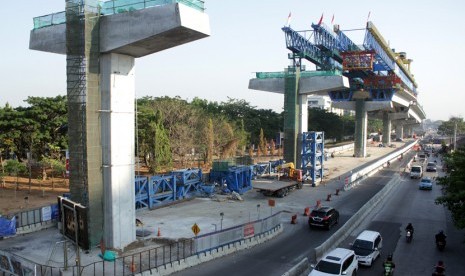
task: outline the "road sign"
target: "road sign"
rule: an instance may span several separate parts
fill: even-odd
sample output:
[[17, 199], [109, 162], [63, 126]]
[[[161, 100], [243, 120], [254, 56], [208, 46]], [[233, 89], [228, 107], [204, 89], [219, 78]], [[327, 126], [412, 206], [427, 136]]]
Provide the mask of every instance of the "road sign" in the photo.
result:
[[274, 207], [275, 205], [275, 200], [274, 199], [270, 199], [268, 200], [268, 204], [270, 207]]
[[200, 231], [201, 231], [199, 227], [195, 222], [194, 225], [191, 227], [192, 231], [195, 235], [196, 237]]

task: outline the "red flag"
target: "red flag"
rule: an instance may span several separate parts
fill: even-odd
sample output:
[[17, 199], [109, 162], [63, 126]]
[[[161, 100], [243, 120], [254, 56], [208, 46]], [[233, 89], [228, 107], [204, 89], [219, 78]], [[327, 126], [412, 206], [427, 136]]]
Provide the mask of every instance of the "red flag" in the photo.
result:
[[323, 12], [322, 14], [319, 21], [317, 25], [321, 25], [323, 21]]
[[331, 20], [331, 24], [333, 24], [334, 20], [334, 13]]
[[291, 11], [288, 16], [287, 23], [287, 24], [285, 25], [290, 26], [291, 18]]

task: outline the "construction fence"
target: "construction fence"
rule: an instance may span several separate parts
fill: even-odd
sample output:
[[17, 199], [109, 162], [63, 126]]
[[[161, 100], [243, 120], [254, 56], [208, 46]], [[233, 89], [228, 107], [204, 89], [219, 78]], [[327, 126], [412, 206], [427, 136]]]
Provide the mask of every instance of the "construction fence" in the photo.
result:
[[[236, 243], [241, 241], [259, 236], [279, 227], [280, 223], [280, 217], [281, 211], [268, 217], [232, 227], [192, 238], [180, 240], [154, 248], [144, 250], [127, 256], [123, 256], [110, 261], [103, 260], [87, 264], [63, 266], [59, 267], [46, 264], [38, 264], [15, 255], [9, 252], [0, 250], [0, 272], [9, 273], [16, 275], [62, 275], [64, 270], [71, 275], [132, 275], [155, 269], [164, 267], [192, 256], [216, 249], [223, 246], [232, 246]], [[70, 257], [68, 260], [61, 256], [53, 256], [54, 262], [69, 263], [73, 262]], [[75, 247], [69, 242], [64, 242], [63, 245], [67, 248], [68, 246]], [[71, 251], [74, 249], [70, 248], [62, 251]], [[62, 250], [56, 250], [57, 253]]]

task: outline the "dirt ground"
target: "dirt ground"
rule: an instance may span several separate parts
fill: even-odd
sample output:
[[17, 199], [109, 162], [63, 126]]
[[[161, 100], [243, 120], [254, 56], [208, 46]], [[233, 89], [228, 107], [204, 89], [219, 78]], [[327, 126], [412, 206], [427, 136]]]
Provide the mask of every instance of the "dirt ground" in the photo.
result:
[[[5, 187], [0, 181], [0, 214], [4, 216], [13, 214], [19, 211], [24, 211], [45, 206], [48, 204], [57, 202], [57, 196], [61, 195], [69, 191], [67, 179], [66, 181], [62, 178], [54, 178], [54, 187], [52, 190], [52, 183], [51, 179], [44, 181], [39, 181], [36, 179], [31, 179], [31, 190], [29, 190], [29, 178], [24, 178], [8, 177], [5, 177]], [[17, 185], [18, 189], [14, 189]]]

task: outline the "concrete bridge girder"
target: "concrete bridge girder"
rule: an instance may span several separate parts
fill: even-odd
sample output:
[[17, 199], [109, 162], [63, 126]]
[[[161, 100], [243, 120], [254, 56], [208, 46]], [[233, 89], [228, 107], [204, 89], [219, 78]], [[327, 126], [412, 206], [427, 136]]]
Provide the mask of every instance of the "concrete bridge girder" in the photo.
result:
[[[298, 94], [303, 94], [326, 95], [330, 91], [336, 91], [346, 89], [350, 87], [349, 82], [347, 78], [343, 76], [315, 76], [311, 77], [301, 77], [299, 80], [299, 89]], [[285, 94], [285, 82], [284, 78], [280, 78], [256, 79], [250, 79], [248, 88], [255, 90]]]
[[[101, 53], [117, 53], [126, 55], [137, 58], [168, 49], [180, 45], [210, 36], [209, 18], [208, 15], [181, 4], [176, 3], [161, 6], [100, 17], [100, 39], [99, 43]], [[66, 24], [60, 24], [32, 30], [30, 33], [29, 49], [60, 54], [66, 54]], [[129, 22], [144, 22], [144, 24], [132, 24]]]

